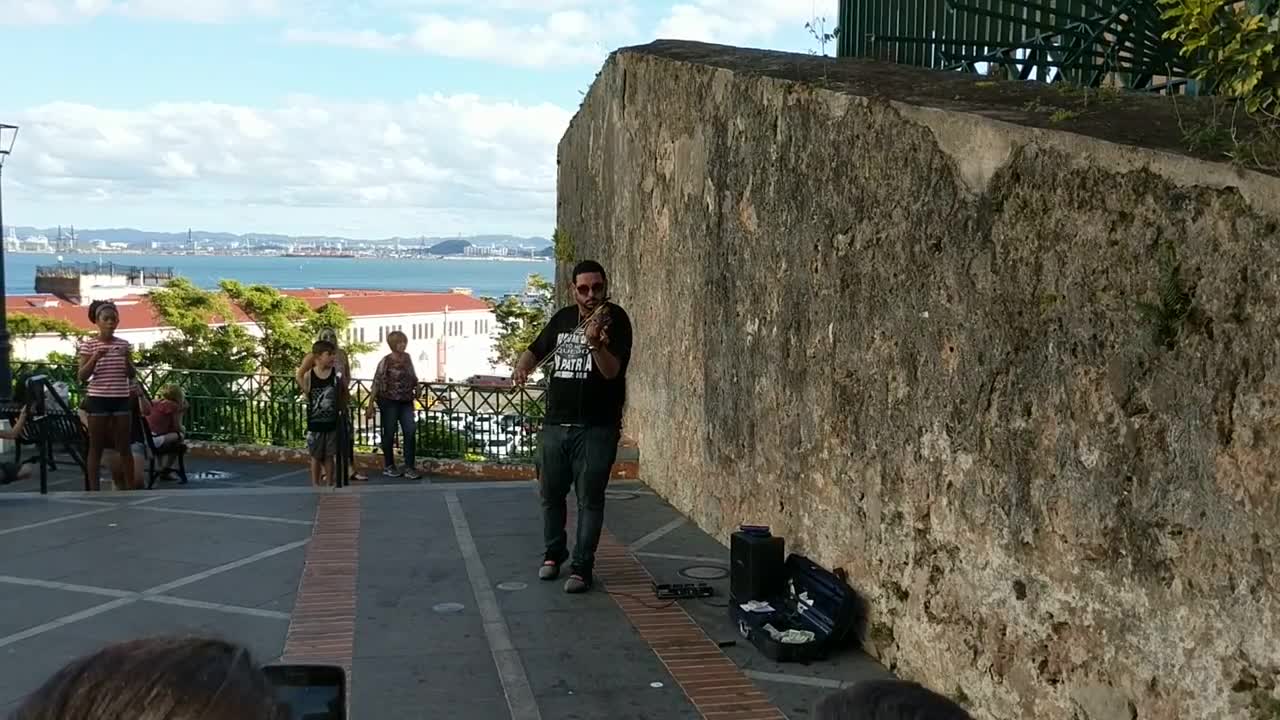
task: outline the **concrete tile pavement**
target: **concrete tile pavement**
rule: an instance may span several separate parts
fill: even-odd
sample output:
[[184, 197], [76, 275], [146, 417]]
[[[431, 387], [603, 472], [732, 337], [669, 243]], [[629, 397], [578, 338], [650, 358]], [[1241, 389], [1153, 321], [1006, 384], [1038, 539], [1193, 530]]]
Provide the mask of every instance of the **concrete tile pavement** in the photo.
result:
[[728, 579], [709, 580], [722, 593], [715, 599], [679, 603], [690, 623], [711, 643], [738, 642], [723, 649], [721, 671], [743, 677], [771, 706], [721, 707], [711, 716], [689, 701], [700, 680], [686, 665], [661, 656], [663, 638], [637, 631], [663, 605], [634, 585], [643, 571], [662, 582], [687, 581], [682, 572], [709, 575], [727, 564], [727, 549], [689, 524], [640, 483], [614, 483], [607, 515], [617, 561], [635, 563], [601, 568], [602, 591], [575, 597], [535, 578], [541, 550], [537, 497], [530, 483], [373, 482], [336, 493], [314, 493], [289, 467], [193, 461], [192, 471], [219, 470], [218, 481], [147, 493], [67, 493], [41, 498], [8, 489], [0, 494], [0, 708], [12, 704], [67, 660], [113, 640], [163, 632], [210, 632], [249, 644], [264, 661], [285, 653], [303, 568], [319, 498], [359, 495], [359, 527], [349, 559], [359, 564], [349, 609], [309, 615], [335, 622], [349, 612], [353, 718], [512, 718], [806, 718], [815, 700], [842, 684], [886, 673], [856, 650], [810, 666], [772, 664], [738, 639], [723, 606]]

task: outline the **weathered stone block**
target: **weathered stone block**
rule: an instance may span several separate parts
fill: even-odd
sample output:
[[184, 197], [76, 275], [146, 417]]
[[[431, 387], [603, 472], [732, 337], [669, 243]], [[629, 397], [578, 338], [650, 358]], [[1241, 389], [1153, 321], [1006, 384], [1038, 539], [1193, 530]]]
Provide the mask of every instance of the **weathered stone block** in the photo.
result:
[[873, 63], [664, 42], [617, 52], [605, 65], [560, 145], [558, 228], [572, 235], [578, 256], [602, 260], [637, 329], [627, 425], [644, 455], [646, 481], [722, 540], [741, 522], [768, 523], [795, 549], [848, 572], [871, 601], [870, 646], [900, 673], [970, 699], [978, 718], [1254, 718], [1276, 685], [1280, 635], [1275, 558], [1280, 549], [1280, 332], [1280, 179], [1182, 155], [1176, 117], [1166, 98], [1119, 98], [1113, 108], [1058, 127], [1028, 102], [1057, 92]]

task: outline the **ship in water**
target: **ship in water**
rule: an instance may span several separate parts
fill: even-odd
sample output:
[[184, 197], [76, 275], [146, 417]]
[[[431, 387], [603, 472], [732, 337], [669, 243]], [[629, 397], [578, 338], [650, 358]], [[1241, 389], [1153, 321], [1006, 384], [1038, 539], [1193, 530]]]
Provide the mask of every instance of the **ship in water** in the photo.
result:
[[322, 251], [295, 251], [284, 253], [281, 257], [292, 258], [356, 258], [355, 254], [342, 251]]
[[347, 250], [341, 243], [337, 244], [315, 242], [317, 243], [293, 244], [288, 246], [282, 256], [288, 258], [353, 258], [357, 256]]

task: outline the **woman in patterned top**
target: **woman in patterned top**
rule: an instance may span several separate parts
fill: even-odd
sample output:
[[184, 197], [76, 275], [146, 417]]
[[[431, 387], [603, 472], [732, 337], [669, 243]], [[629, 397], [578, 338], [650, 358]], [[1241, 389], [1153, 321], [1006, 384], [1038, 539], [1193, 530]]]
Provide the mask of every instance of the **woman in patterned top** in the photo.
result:
[[[411, 480], [421, 479], [415, 464], [416, 402], [418, 381], [411, 357], [405, 352], [409, 340], [404, 332], [396, 330], [388, 334], [387, 343], [391, 350], [380, 362], [375, 372], [372, 387], [372, 398], [381, 412], [381, 441], [384, 457], [384, 475], [390, 477], [404, 477]], [[395, 467], [393, 445], [398, 425], [403, 434], [404, 464], [402, 470]], [[367, 410], [368, 419], [373, 419], [375, 405], [371, 403]]]
[[132, 408], [130, 403], [132, 379], [136, 374], [130, 355], [131, 348], [128, 342], [114, 336], [119, 322], [119, 313], [114, 303], [107, 301], [94, 301], [88, 309], [89, 319], [99, 327], [98, 335], [83, 342], [79, 349], [79, 381], [88, 383], [84, 409], [87, 414], [89, 445], [86, 467], [89, 490], [99, 490], [99, 470], [104, 449], [114, 449], [120, 458], [120, 474], [112, 478], [119, 489], [140, 489], [134, 475], [134, 460], [130, 446]]

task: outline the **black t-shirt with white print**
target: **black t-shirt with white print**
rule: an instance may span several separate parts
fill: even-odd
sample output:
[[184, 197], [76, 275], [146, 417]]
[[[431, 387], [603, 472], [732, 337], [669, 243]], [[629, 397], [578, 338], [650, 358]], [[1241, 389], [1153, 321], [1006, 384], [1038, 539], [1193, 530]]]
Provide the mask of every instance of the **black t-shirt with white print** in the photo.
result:
[[560, 345], [557, 355], [543, 366], [548, 378], [546, 415], [544, 421], [549, 424], [567, 424], [597, 426], [620, 426], [626, 398], [626, 374], [632, 347], [632, 326], [628, 315], [618, 306], [610, 303], [606, 311], [610, 319], [606, 332], [608, 339], [607, 350], [620, 360], [620, 371], [614, 379], [606, 379], [595, 366], [591, 352], [587, 349], [584, 332], [576, 328], [582, 320], [578, 306], [567, 307], [557, 311], [528, 349], [540, 361]]

